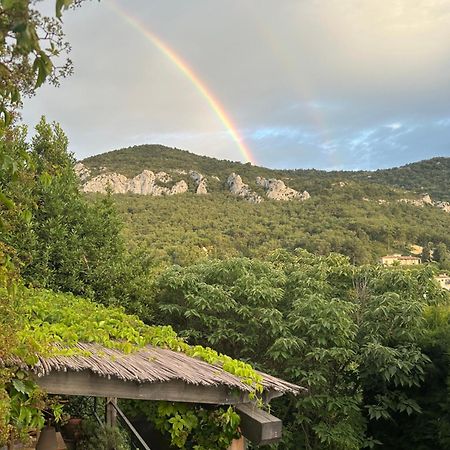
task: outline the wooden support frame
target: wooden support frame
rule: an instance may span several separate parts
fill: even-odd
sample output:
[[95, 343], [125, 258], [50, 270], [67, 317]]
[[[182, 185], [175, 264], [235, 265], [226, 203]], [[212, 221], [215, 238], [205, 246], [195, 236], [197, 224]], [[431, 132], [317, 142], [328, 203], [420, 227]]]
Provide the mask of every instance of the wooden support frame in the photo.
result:
[[107, 426], [111, 427], [115, 427], [117, 422], [117, 398], [115, 397], [107, 397], [106, 399], [105, 412], [105, 422]]
[[240, 426], [243, 436], [255, 444], [260, 445], [264, 445], [278, 442], [282, 436], [282, 421], [276, 417], [261, 409], [252, 404], [236, 405], [236, 410], [240, 416], [241, 420]]
[[[264, 445], [278, 442], [281, 438], [282, 432], [282, 424], [281, 420], [254, 405], [247, 394], [222, 385], [216, 386], [193, 385], [180, 381], [174, 381], [150, 383], [143, 383], [127, 381], [116, 378], [100, 376], [89, 371], [68, 371], [64, 372], [53, 372], [48, 375], [34, 378], [37, 384], [49, 394], [106, 397], [106, 423], [113, 427], [117, 419], [117, 409], [116, 402], [117, 398], [142, 400], [165, 401], [222, 405], [234, 405], [241, 418], [241, 430], [244, 437], [258, 445]], [[266, 397], [279, 396], [278, 392], [267, 391]]]
[[87, 371], [76, 372], [71, 370], [64, 372], [53, 372], [48, 375], [35, 378], [36, 383], [49, 394], [103, 397], [114, 397], [128, 399], [166, 401], [223, 405], [227, 404], [232, 405], [250, 402], [248, 394], [223, 386], [209, 386], [188, 384], [181, 381], [173, 381], [157, 383], [141, 383], [121, 380], [117, 378], [109, 378], [100, 376]]

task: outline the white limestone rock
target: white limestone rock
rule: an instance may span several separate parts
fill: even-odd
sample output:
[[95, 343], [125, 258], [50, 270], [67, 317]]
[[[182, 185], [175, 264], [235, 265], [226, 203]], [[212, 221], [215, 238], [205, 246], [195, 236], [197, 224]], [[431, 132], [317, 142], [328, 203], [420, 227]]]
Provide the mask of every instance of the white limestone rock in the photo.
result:
[[161, 196], [166, 195], [174, 195], [183, 193], [188, 190], [188, 185], [183, 179], [177, 183], [172, 187], [159, 186], [155, 181], [168, 182], [172, 179], [164, 172], [155, 173], [146, 169], [144, 171], [131, 179], [116, 173], [104, 173], [97, 176], [86, 182], [81, 189], [85, 192], [90, 192], [105, 193], [110, 189], [112, 193], [117, 194], [131, 193], [139, 195]]
[[172, 178], [165, 172], [162, 171], [155, 174], [155, 179], [160, 182], [163, 183], [168, 183], [172, 181]]
[[91, 174], [90, 169], [80, 162], [79, 162], [75, 164], [74, 169], [75, 173], [79, 178], [81, 182], [85, 181], [89, 178]]
[[227, 184], [231, 193], [235, 195], [243, 198], [248, 201], [252, 203], [258, 203], [262, 202], [263, 198], [255, 192], [251, 190], [247, 184], [243, 183], [242, 179], [239, 174], [231, 173], [227, 180]]
[[191, 178], [194, 182], [196, 185], [204, 178], [202, 174], [193, 170], [191, 170], [190, 169], [189, 174]]
[[174, 185], [167, 194], [168, 195], [175, 195], [184, 193], [188, 191], [188, 185], [185, 180], [181, 180]]
[[208, 193], [207, 188], [207, 179], [201, 173], [194, 171], [191, 170], [189, 173], [191, 178], [192, 178], [196, 186], [196, 194], [203, 195], [207, 194]]
[[196, 189], [196, 194], [200, 195], [204, 195], [208, 194], [207, 187], [207, 182], [206, 178], [203, 178], [198, 185]]
[[126, 193], [128, 190], [128, 179], [124, 176], [120, 174], [114, 173], [103, 173], [87, 181], [81, 189], [85, 192], [94, 192], [106, 194], [108, 190], [115, 194], [122, 193]]
[[410, 204], [414, 206], [420, 207], [424, 207], [425, 205], [429, 205], [434, 206], [434, 203], [431, 198], [428, 194], [422, 196], [422, 198], [416, 199], [408, 199], [404, 198], [399, 200], [399, 202]]
[[423, 204], [431, 205], [435, 204], [434, 203], [431, 198], [430, 195], [427, 194], [423, 196], [422, 199]]
[[282, 180], [274, 179], [267, 179], [263, 177], [256, 177], [256, 183], [262, 186], [266, 190], [266, 194], [268, 198], [279, 201], [299, 200], [302, 201], [306, 200], [310, 198], [310, 194], [306, 191], [301, 193], [293, 189], [286, 186]]
[[299, 199], [303, 200], [307, 200], [311, 198], [311, 196], [308, 191], [304, 190], [302, 194], [301, 193], [301, 198]]
[[128, 192], [140, 195], [162, 195], [162, 193], [155, 193], [155, 175], [152, 171], [144, 170], [144, 171], [128, 181], [127, 192]]
[[450, 213], [450, 202], [442, 201], [437, 201], [435, 204], [436, 207], [441, 209], [445, 212]]

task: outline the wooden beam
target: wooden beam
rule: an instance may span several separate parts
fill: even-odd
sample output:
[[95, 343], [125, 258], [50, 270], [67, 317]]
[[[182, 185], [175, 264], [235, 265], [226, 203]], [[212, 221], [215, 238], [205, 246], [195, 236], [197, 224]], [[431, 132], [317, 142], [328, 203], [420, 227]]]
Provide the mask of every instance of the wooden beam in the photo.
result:
[[60, 395], [73, 395], [103, 397], [114, 397], [127, 399], [150, 400], [158, 400], [193, 403], [218, 404], [228, 404], [232, 405], [250, 402], [248, 394], [223, 386], [210, 386], [194, 385], [179, 381], [174, 381], [155, 383], [141, 383], [121, 380], [117, 378], [106, 378], [87, 371], [76, 372], [71, 370], [66, 372], [53, 372], [48, 375], [35, 378], [36, 383], [48, 393]]
[[275, 443], [281, 440], [282, 434], [282, 421], [276, 417], [261, 409], [256, 407], [254, 404], [246, 403], [248, 404], [236, 405], [236, 412], [240, 415], [241, 421], [240, 426], [243, 436], [256, 445], [262, 445]]

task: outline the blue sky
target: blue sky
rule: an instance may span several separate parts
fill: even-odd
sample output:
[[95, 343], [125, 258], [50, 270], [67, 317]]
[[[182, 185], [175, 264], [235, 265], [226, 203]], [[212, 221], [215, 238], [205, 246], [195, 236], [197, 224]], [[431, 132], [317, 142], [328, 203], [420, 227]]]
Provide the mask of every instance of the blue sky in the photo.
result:
[[[436, 156], [450, 156], [450, 2], [446, 0], [232, 0], [217, 2], [206, 0], [132, 0], [116, 0], [118, 4], [141, 22], [187, 62], [223, 106], [259, 165], [279, 168], [372, 169], [390, 167]], [[87, 2], [80, 8], [64, 15], [64, 26], [71, 44], [75, 73], [58, 88], [46, 86], [24, 104], [24, 119], [31, 127], [43, 112], [50, 119], [59, 121], [68, 134], [71, 148], [78, 158], [135, 144], [158, 143], [189, 150], [195, 153], [234, 160], [244, 160], [243, 155], [223, 124], [190, 80], [159, 50], [110, 6], [111, 0]]]

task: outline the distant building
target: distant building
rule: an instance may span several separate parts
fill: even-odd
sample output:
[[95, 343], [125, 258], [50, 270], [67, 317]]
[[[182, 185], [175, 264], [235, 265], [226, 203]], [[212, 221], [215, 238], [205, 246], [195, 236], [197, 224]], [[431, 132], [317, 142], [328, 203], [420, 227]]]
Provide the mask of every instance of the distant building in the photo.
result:
[[381, 264], [382, 264], [386, 266], [390, 266], [395, 264], [402, 265], [417, 265], [421, 263], [421, 259], [418, 257], [409, 256], [405, 256], [398, 254], [395, 254], [391, 255], [387, 255], [380, 258]]
[[439, 283], [441, 287], [447, 290], [450, 290], [450, 276], [449, 276], [446, 274], [441, 274], [435, 277], [435, 278]]

